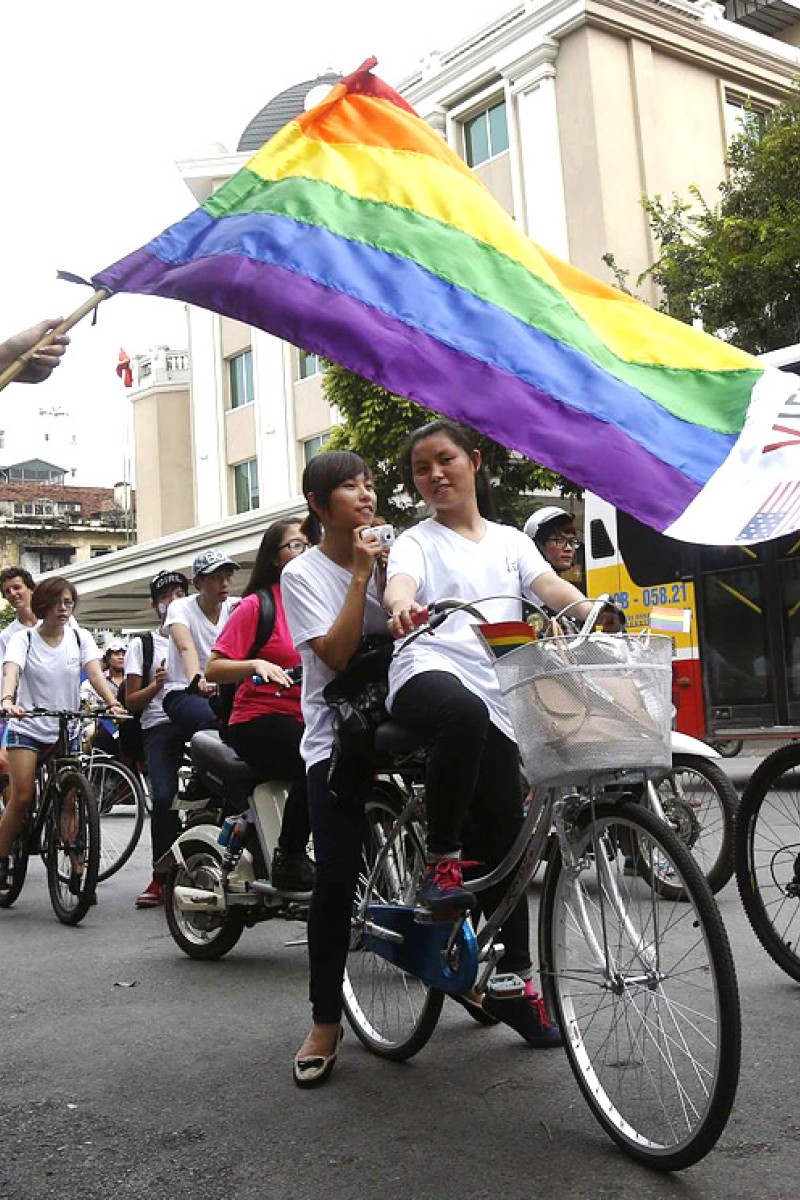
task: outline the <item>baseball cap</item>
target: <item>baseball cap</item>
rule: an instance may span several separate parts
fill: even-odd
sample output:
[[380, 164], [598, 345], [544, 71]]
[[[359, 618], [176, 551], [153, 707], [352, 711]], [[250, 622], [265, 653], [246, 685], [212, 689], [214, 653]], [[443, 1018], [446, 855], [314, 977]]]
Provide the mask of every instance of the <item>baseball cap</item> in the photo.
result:
[[535, 511], [526, 521], [523, 532], [534, 541], [543, 526], [558, 518], [566, 518], [574, 521], [574, 514], [557, 506], [546, 506]]
[[209, 574], [223, 567], [228, 567], [234, 570], [239, 570], [239, 565], [222, 551], [215, 549], [211, 549], [201, 553], [193, 560], [193, 576]]
[[189, 581], [183, 573], [177, 571], [163, 570], [151, 579], [149, 586], [151, 599], [155, 601], [160, 595], [177, 587], [182, 587], [188, 594], [189, 588]]
[[119, 638], [113, 638], [107, 642], [105, 646], [105, 652], [114, 652], [128, 649], [125, 641]]

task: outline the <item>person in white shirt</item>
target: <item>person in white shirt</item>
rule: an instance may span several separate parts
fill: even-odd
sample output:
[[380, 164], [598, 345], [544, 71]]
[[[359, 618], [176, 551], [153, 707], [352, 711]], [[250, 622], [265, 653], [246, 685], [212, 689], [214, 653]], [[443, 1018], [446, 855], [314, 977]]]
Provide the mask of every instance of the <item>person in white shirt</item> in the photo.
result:
[[363, 633], [386, 632], [386, 620], [375, 590], [374, 569], [384, 552], [378, 540], [365, 540], [361, 535], [371, 526], [375, 512], [375, 493], [369, 468], [357, 454], [332, 450], [316, 456], [305, 469], [302, 486], [311, 513], [303, 527], [312, 542], [320, 542], [285, 565], [281, 578], [282, 598], [292, 637], [303, 663], [302, 708], [305, 728], [300, 751], [305, 762], [316, 874], [308, 921], [308, 939], [312, 1027], [294, 1060], [293, 1077], [299, 1088], [319, 1085], [329, 1078], [336, 1058], [341, 1031], [342, 985], [349, 944], [352, 906], [359, 874], [366, 827], [363, 806], [345, 797], [335, 803], [330, 794], [328, 776], [334, 741], [332, 715], [323, 695], [324, 686], [344, 669], [358, 648]]
[[207, 699], [217, 689], [205, 679], [204, 670], [216, 640], [239, 600], [229, 597], [233, 576], [239, 565], [220, 550], [210, 549], [198, 554], [193, 563], [193, 582], [197, 595], [176, 599], [170, 606], [163, 626], [170, 639], [167, 661], [167, 682], [164, 689], [163, 709], [187, 741], [201, 729], [216, 728], [217, 721]]
[[185, 575], [177, 571], [163, 570], [150, 581], [151, 606], [159, 619], [158, 630], [132, 639], [125, 657], [125, 704], [131, 713], [140, 714], [142, 740], [152, 799], [152, 811], [150, 825], [153, 871], [151, 880], [135, 900], [136, 908], [153, 908], [164, 904], [163, 876], [154, 868], [181, 832], [179, 815], [172, 807], [178, 784], [178, 773], [184, 751], [184, 738], [165, 713], [163, 706], [164, 690], [168, 679], [167, 666], [169, 643], [164, 624], [171, 602], [188, 596], [189, 582]]
[[[0, 669], [5, 653], [5, 649], [12, 635], [21, 629], [32, 628], [37, 624], [37, 619], [30, 606], [35, 584], [33, 577], [26, 569], [15, 564], [0, 570], [0, 595], [14, 610], [15, 616], [0, 633]], [[8, 762], [6, 746], [7, 722], [3, 721], [0, 724], [0, 774], [8, 775]]]
[[42, 622], [33, 629], [22, 629], [13, 634], [6, 647], [2, 669], [2, 711], [10, 719], [8, 745], [10, 785], [6, 806], [0, 820], [0, 891], [8, 887], [9, 854], [14, 838], [22, 826], [34, 792], [36, 766], [40, 755], [57, 742], [59, 731], [58, 719], [49, 717], [22, 719], [27, 711], [34, 708], [77, 710], [79, 705], [80, 673], [84, 666], [96, 691], [113, 713], [124, 715], [125, 709], [117, 703], [116, 694], [102, 673], [100, 652], [89, 631], [69, 624], [77, 601], [77, 592], [70, 580], [54, 576], [42, 582], [35, 588], [31, 601], [32, 612]]
[[[451, 919], [460, 909], [477, 907], [475, 896], [464, 883], [461, 867], [462, 850], [487, 873], [501, 862], [522, 826], [523, 814], [518, 749], [493, 667], [472, 628], [476, 618], [459, 612], [440, 626], [433, 637], [420, 637], [392, 657], [387, 706], [394, 720], [432, 743], [426, 770], [427, 864], [417, 900], [430, 909], [433, 919]], [[521, 598], [526, 595], [557, 610], [578, 601], [578, 614], [591, 607], [578, 590], [557, 575], [521, 531], [494, 523], [489, 485], [473, 435], [453, 422], [437, 419], [411, 434], [403, 463], [407, 478], [434, 514], [400, 536], [390, 551], [384, 600], [391, 632], [399, 639], [414, 630], [414, 616], [434, 600], [452, 596], [474, 601], [499, 596], [480, 606], [489, 622], [521, 620]], [[531, 1045], [545, 1047], [561, 1044], [560, 1030], [550, 1022], [532, 982], [527, 901], [523, 899], [505, 923], [500, 936], [506, 951], [497, 969], [526, 980], [526, 995], [513, 999], [484, 998], [483, 1011], [515, 1028]], [[480, 896], [484, 912], [492, 912], [505, 892], [504, 882]], [[468, 1003], [481, 1003], [476, 995]]]

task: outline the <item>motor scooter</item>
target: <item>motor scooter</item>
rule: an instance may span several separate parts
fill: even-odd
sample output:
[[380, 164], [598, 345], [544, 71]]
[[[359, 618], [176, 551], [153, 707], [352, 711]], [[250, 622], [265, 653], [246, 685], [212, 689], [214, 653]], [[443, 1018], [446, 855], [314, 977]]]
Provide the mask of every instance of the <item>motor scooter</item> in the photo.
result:
[[[271, 860], [278, 841], [289, 784], [283, 781], [259, 783], [253, 772], [213, 730], [197, 732], [190, 742], [191, 762], [201, 791], [205, 790], [206, 821], [202, 813], [192, 812], [191, 821], [157, 866], [166, 873], [165, 908], [169, 930], [180, 949], [192, 959], [211, 960], [220, 958], [237, 944], [245, 928], [276, 917], [292, 920], [304, 919], [312, 893], [278, 890], [270, 881]], [[215, 813], [231, 813], [220, 829]]]

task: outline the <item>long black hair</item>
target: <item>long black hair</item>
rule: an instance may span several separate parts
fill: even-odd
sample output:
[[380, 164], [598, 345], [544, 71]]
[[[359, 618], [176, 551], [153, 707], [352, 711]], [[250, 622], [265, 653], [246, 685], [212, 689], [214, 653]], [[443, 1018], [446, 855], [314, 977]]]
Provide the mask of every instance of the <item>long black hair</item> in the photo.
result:
[[[438, 418], [411, 432], [402, 452], [401, 464], [406, 485], [411, 491], [415, 490], [413, 482], [412, 461], [414, 448], [422, 441], [439, 434], [445, 435], [471, 458], [475, 450], [479, 449], [477, 433], [467, 427], [444, 418]], [[485, 519], [494, 521], [497, 517], [496, 510], [492, 499], [489, 476], [482, 462], [476, 472], [475, 481], [476, 499], [479, 512]]]
[[322, 526], [318, 512], [327, 510], [332, 492], [344, 482], [361, 474], [368, 480], [372, 479], [371, 469], [359, 455], [350, 451], [323, 451], [312, 459], [305, 468], [302, 480], [302, 491], [307, 500], [311, 494], [314, 499], [314, 508], [309, 504], [309, 515], [303, 523], [302, 530], [313, 544], [318, 544], [322, 537]]
[[276, 520], [266, 530], [262, 538], [250, 576], [242, 594], [246, 596], [260, 590], [264, 590], [277, 583], [280, 577], [280, 568], [275, 561], [278, 557], [279, 551], [289, 529], [302, 524], [302, 517], [293, 517]]

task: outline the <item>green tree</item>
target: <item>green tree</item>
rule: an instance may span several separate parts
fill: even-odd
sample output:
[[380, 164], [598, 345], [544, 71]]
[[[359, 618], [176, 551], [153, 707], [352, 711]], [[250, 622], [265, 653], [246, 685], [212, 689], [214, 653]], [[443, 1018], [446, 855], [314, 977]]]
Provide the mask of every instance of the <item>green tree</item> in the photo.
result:
[[[327, 402], [338, 410], [343, 423], [334, 427], [325, 449], [350, 449], [360, 454], [373, 470], [378, 498], [378, 512], [386, 519], [399, 527], [407, 526], [416, 516], [415, 500], [406, 491], [400, 465], [403, 446], [410, 432], [437, 415], [417, 404], [399, 397], [335, 364], [327, 364], [322, 381]], [[484, 437], [479, 437], [479, 443], [492, 483], [492, 495], [501, 521], [520, 525], [531, 512], [530, 492], [535, 489], [556, 489], [563, 495], [579, 495], [579, 489], [567, 480]]]
[[[659, 250], [657, 260], [638, 278], [637, 285], [650, 277], [663, 291], [662, 309], [685, 322], [700, 317], [705, 328], [755, 354], [800, 342], [800, 91], [796, 91], [765, 120], [753, 111], [747, 115], [742, 132], [731, 143], [728, 159], [729, 177], [719, 185], [719, 203], [708, 205], [696, 187], [690, 188], [691, 202], [673, 195], [669, 202], [658, 196], [642, 200]], [[618, 284], [627, 290], [627, 272], [619, 267], [611, 254], [604, 256]]]

